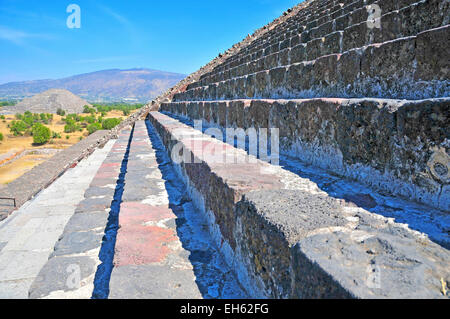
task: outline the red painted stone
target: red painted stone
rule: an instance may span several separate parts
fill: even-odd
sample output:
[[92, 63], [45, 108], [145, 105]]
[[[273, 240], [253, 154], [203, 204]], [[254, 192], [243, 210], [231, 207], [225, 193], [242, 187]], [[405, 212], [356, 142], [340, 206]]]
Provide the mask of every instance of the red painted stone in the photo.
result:
[[108, 168], [120, 168], [121, 164], [122, 163], [103, 163], [100, 168], [99, 170], [102, 170]]
[[136, 225], [151, 221], [158, 221], [171, 218], [176, 218], [176, 216], [171, 209], [167, 206], [154, 206], [140, 203], [136, 202], [129, 202], [125, 203], [122, 203], [120, 211], [119, 220], [121, 227], [125, 227], [128, 225]]
[[114, 265], [118, 267], [129, 265], [143, 265], [163, 262], [166, 257], [170, 254], [171, 250], [168, 244], [178, 240], [175, 230], [152, 226], [134, 225], [121, 228], [118, 233], [116, 245]]
[[142, 265], [162, 262], [171, 252], [169, 244], [178, 240], [175, 230], [159, 227], [154, 225], [146, 226], [145, 224], [149, 222], [156, 222], [176, 217], [172, 210], [166, 206], [154, 206], [133, 202], [122, 203], [119, 218], [120, 227], [117, 237], [114, 263], [116, 267], [128, 265]]
[[107, 178], [116, 178], [118, 177], [120, 172], [116, 171], [109, 171], [103, 170], [105, 171], [99, 170], [96, 175], [95, 178], [95, 179], [100, 178], [98, 179]]

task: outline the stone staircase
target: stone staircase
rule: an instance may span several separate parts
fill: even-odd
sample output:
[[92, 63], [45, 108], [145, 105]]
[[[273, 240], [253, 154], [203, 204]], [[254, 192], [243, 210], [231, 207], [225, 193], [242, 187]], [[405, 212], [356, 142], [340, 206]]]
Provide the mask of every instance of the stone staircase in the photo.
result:
[[[239, 48], [212, 66], [160, 104], [159, 112], [149, 113], [149, 119], [161, 137], [169, 154], [185, 159], [178, 164], [178, 175], [185, 180], [196, 207], [208, 217], [210, 232], [240, 280], [252, 296], [278, 298], [439, 298], [449, 278], [448, 232], [450, 203], [448, 139], [449, 113], [449, 0], [374, 1], [307, 1], [302, 7], [285, 13], [285, 19], [269, 25], [250, 41], [241, 43]], [[254, 158], [248, 143], [238, 148], [235, 139], [225, 140], [230, 128], [248, 133], [255, 128], [260, 146], [263, 129], [279, 128], [279, 150], [281, 163], [295, 163], [281, 167]]]
[[[449, 1], [435, 0], [413, 1], [313, 1], [305, 8], [205, 74], [197, 81], [188, 85], [185, 91], [175, 94], [173, 100], [162, 104], [161, 111], [184, 116], [223, 128], [280, 128], [281, 153], [330, 170], [339, 175], [356, 179], [379, 190], [444, 209], [449, 210], [449, 166], [446, 151], [448, 147], [448, 118], [449, 92], [448, 77]], [[368, 6], [381, 8], [379, 27], [372, 28], [368, 22]]]
[[[446, 288], [450, 282], [450, 208], [448, 137], [450, 98], [448, 80], [449, 0], [358, 0], [317, 0], [304, 2], [233, 47], [151, 103], [114, 132], [118, 139], [74, 166], [0, 224], [0, 298], [418, 298], [448, 298]], [[76, 194], [66, 195], [65, 182], [76, 188]], [[238, 133], [248, 134], [248, 140], [239, 140]], [[373, 10], [380, 16], [372, 21]], [[262, 152], [265, 144], [272, 152]]]

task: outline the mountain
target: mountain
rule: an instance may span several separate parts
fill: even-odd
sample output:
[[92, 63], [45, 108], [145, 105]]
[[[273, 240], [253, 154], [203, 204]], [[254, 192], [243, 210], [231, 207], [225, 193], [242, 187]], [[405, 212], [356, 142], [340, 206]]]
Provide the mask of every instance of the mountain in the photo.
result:
[[0, 98], [5, 99], [20, 99], [38, 94], [51, 89], [65, 89], [91, 102], [111, 102], [115, 101], [134, 102], [148, 102], [162, 93], [186, 77], [185, 75], [141, 68], [137, 69], [122, 70], [116, 69], [99, 71], [55, 80], [42, 80], [19, 82], [13, 82], [0, 85]]
[[90, 105], [88, 102], [81, 98], [66, 90], [58, 89], [52, 89], [28, 98], [26, 98], [14, 106], [7, 107], [2, 109], [3, 112], [8, 111], [15, 113], [24, 113], [25, 111], [29, 111], [33, 113], [56, 113], [59, 107], [69, 113], [82, 113], [85, 105]]

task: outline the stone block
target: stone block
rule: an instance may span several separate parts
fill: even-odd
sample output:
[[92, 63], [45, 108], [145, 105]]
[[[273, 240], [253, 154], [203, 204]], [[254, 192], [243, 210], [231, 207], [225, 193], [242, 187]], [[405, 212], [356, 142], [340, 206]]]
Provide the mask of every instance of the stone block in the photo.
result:
[[271, 54], [265, 58], [265, 62], [264, 64], [265, 70], [269, 70], [273, 68], [278, 66], [278, 55], [276, 54]]
[[313, 73], [314, 63], [310, 62], [302, 62], [302, 63], [290, 65], [287, 72], [286, 87], [289, 91], [294, 92], [308, 90], [310, 89], [313, 83]]
[[270, 82], [269, 71], [263, 71], [255, 74], [255, 81], [256, 85], [255, 89], [257, 97], [258, 96], [265, 96], [268, 86]]
[[342, 52], [341, 44], [342, 44], [343, 31], [338, 31], [330, 34], [325, 37], [325, 40], [322, 45], [321, 51], [321, 55], [327, 55], [331, 54], [340, 53]]
[[218, 124], [222, 127], [226, 127], [227, 117], [227, 113], [228, 103], [226, 102], [219, 102], [217, 103], [218, 117]]
[[306, 43], [311, 40], [310, 32], [308, 31], [303, 31], [301, 34], [301, 41], [299, 42], [303, 43]]
[[394, 85], [398, 81], [397, 79], [412, 77], [414, 70], [415, 44], [415, 38], [407, 38], [385, 43], [381, 45], [373, 45], [364, 49], [361, 64], [361, 68], [362, 76], [380, 79], [387, 82], [392, 82], [389, 84]]
[[313, 70], [314, 74], [313, 78], [314, 80], [313, 82], [316, 88], [326, 91], [331, 87], [335, 86], [338, 81], [338, 75], [337, 70], [338, 56], [336, 55], [327, 55], [329, 56], [324, 56], [320, 58], [316, 59]]
[[322, 45], [325, 39], [326, 38], [318, 38], [308, 42], [306, 48], [306, 52], [307, 60], [309, 61], [314, 60], [319, 57], [321, 56], [322, 49]]
[[290, 55], [290, 53], [291, 49], [289, 48], [283, 50], [278, 53], [278, 65], [283, 66], [289, 65], [290, 63], [289, 59]]
[[349, 92], [352, 92], [355, 84], [359, 77], [360, 72], [361, 58], [361, 53], [357, 50], [351, 50], [344, 53], [338, 58], [337, 63], [337, 68], [338, 80], [346, 90], [347, 88]]
[[236, 79], [236, 92], [235, 92], [237, 97], [244, 97], [246, 93], [246, 89], [245, 87], [246, 83], [246, 79], [245, 77], [241, 77]]
[[428, 0], [423, 2], [419, 2], [399, 10], [399, 20], [401, 25], [400, 29], [403, 37], [414, 36], [422, 31], [440, 27], [449, 19], [450, 11], [450, 5], [448, 1], [434, 0]]
[[246, 76], [246, 82], [245, 86], [246, 92], [246, 97], [250, 98], [254, 97], [255, 93], [255, 86], [256, 82], [255, 80], [256, 76], [253, 74]]
[[401, 34], [400, 21], [398, 14], [398, 12], [392, 12], [390, 13], [382, 16], [381, 21], [382, 42], [384, 42], [392, 40], [399, 38]]
[[343, 41], [343, 51], [347, 51], [351, 49], [363, 47], [366, 43], [367, 24], [365, 23], [361, 23], [359, 24], [353, 25], [345, 29], [344, 28]]
[[306, 60], [306, 44], [302, 43], [292, 48], [290, 52], [290, 62], [291, 64], [298, 63], [302, 62]]
[[285, 82], [287, 67], [279, 67], [273, 69], [269, 71], [269, 75], [271, 88], [271, 92], [278, 92], [283, 89]]
[[450, 64], [449, 60], [450, 52], [450, 26], [445, 26], [440, 28], [424, 32], [417, 35], [416, 44], [416, 54], [417, 68], [414, 77], [416, 81], [445, 80], [449, 80]]
[[268, 128], [269, 126], [269, 116], [272, 103], [262, 100], [253, 100], [249, 108], [249, 112], [253, 121], [253, 127], [258, 130], [260, 128]]
[[286, 39], [284, 40], [280, 43], [279, 50], [283, 50], [289, 47], [290, 45], [290, 39]]

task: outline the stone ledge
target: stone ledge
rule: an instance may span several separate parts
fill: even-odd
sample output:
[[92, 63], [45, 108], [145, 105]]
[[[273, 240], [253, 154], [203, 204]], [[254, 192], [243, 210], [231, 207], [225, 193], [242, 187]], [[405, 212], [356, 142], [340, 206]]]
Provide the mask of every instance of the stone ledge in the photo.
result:
[[[149, 117], [169, 152], [179, 143], [197, 160], [198, 164], [183, 163], [178, 167], [180, 175], [187, 181], [197, 206], [205, 212], [210, 222], [210, 231], [230, 264], [234, 267], [241, 282], [254, 297], [286, 298], [442, 298], [440, 279], [449, 282], [450, 274], [448, 267], [450, 256], [447, 250], [431, 242], [425, 235], [411, 230], [406, 226], [329, 196], [310, 181], [282, 169], [260, 161], [253, 164], [248, 163], [250, 157], [244, 152], [218, 141], [158, 112], [152, 112]], [[227, 155], [246, 159], [245, 164], [221, 164], [210, 160], [214, 148], [220, 152], [228, 151]]]
[[[450, 212], [448, 136], [444, 129], [448, 120], [447, 110], [450, 103], [450, 98], [411, 101], [387, 99], [343, 99], [323, 98], [319, 99], [285, 100], [237, 100], [193, 102], [175, 102], [162, 104], [161, 110], [193, 120], [202, 120], [204, 125], [225, 128], [280, 128], [280, 153], [349, 178], [355, 179], [375, 189], [432, 206]], [[441, 171], [441, 177], [434, 168], [440, 164], [445, 172]]]

